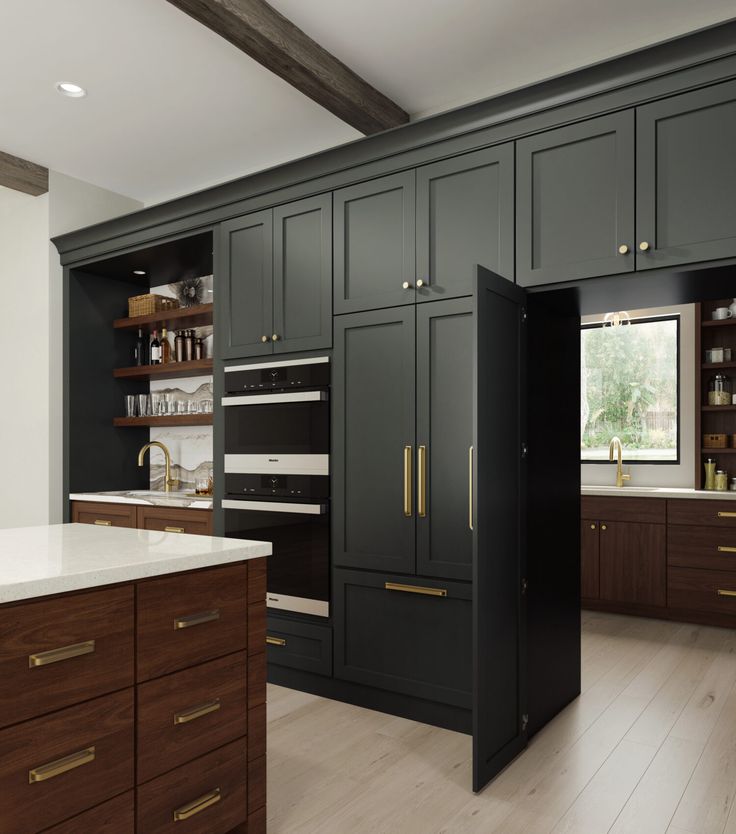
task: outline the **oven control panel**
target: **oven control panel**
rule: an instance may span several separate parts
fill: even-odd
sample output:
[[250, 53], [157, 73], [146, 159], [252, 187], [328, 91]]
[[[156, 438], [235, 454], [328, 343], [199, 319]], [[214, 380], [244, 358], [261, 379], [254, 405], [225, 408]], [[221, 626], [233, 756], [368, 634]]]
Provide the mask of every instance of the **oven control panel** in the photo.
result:
[[325, 476], [273, 474], [225, 474], [225, 492], [228, 497], [271, 497], [297, 499], [303, 499], [312, 498], [325, 499], [329, 497], [329, 477]]
[[283, 362], [255, 365], [227, 367], [225, 371], [225, 394], [257, 393], [267, 391], [280, 391], [300, 389], [329, 387], [330, 381], [330, 366], [326, 358], [312, 360], [303, 360], [292, 363]]

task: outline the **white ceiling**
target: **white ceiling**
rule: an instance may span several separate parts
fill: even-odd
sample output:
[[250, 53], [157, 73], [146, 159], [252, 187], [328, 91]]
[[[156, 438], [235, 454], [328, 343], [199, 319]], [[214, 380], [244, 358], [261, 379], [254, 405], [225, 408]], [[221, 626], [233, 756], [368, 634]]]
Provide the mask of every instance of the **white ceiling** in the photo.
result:
[[[164, 0], [0, 0], [0, 149], [151, 204], [358, 138], [359, 134]], [[425, 115], [505, 91], [734, 17], [734, 0], [485, 0], [270, 0], [275, 7], [412, 115]], [[80, 83], [90, 91], [85, 99], [65, 99], [55, 92], [54, 83], [63, 79]]]

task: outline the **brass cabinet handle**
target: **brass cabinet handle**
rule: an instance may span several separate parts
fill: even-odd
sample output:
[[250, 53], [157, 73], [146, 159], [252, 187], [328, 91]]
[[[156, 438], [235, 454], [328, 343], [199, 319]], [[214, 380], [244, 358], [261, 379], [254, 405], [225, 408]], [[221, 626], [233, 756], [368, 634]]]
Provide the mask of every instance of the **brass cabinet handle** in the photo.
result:
[[641, 241], [643, 242], [640, 242], [639, 247], [640, 251], [644, 252], [649, 251], [650, 247], [650, 246], [649, 242], [645, 241]]
[[416, 282], [416, 286], [417, 288], [421, 288], [427, 285], [428, 285], [428, 281], [426, 281], [422, 279], [418, 279]]
[[730, 511], [720, 511], [717, 513], [717, 517], [722, 518], [736, 518], [736, 512]]
[[112, 521], [110, 520], [97, 519], [94, 521], [94, 525], [101, 526], [112, 526]]
[[220, 611], [216, 609], [209, 611], [201, 612], [177, 618], [173, 621], [175, 630], [187, 628], [213, 621], [220, 619]]
[[283, 647], [287, 645], [287, 641], [284, 639], [271, 636], [266, 636], [266, 644], [269, 645]]
[[28, 780], [29, 784], [41, 782], [50, 779], [93, 761], [95, 758], [95, 746], [91, 746], [75, 753], [40, 766], [28, 771]]
[[595, 524], [591, 524], [590, 527], [591, 530], [595, 530], [596, 529], [596, 525]]
[[280, 337], [279, 336], [279, 335], [274, 333], [271, 337], [271, 340], [274, 342], [278, 341]]
[[470, 531], [474, 530], [473, 503], [473, 459], [474, 447], [470, 445], [468, 453], [468, 524]]
[[185, 820], [203, 811], [207, 808], [219, 802], [222, 798], [220, 789], [216, 788], [212, 791], [203, 795], [173, 811], [173, 821], [180, 821]]
[[618, 253], [622, 255], [626, 255], [629, 254], [630, 250], [629, 246], [627, 244], [623, 244], [618, 247]]
[[185, 724], [211, 713], [219, 710], [221, 706], [219, 697], [207, 702], [181, 711], [174, 714], [173, 719], [174, 725]]
[[29, 655], [28, 660], [29, 668], [39, 667], [48, 665], [95, 652], [95, 640], [82, 642]]
[[736, 590], [717, 589], [717, 595], [719, 596], [736, 597]]
[[603, 524], [601, 526], [601, 530], [606, 531], [607, 529], [607, 525]]
[[405, 290], [411, 289], [411, 283], [407, 281], [404, 281], [402, 284], [402, 288]]
[[403, 496], [403, 509], [405, 517], [411, 517], [413, 512], [412, 507], [412, 446], [408, 445], [404, 447], [404, 473]]
[[447, 589], [409, 585], [390, 582], [385, 582], [384, 586], [386, 590], [406, 592], [430, 596], [443, 597], [447, 596]]
[[421, 517], [426, 517], [426, 446], [420, 445], [417, 452], [418, 478], [418, 515]]
[[730, 546], [718, 546], [717, 549], [719, 552], [736, 553], [736, 547]]
[[263, 343], [267, 343], [269, 340], [268, 336], [267, 335], [263, 335], [261, 338], [261, 342]]
[[165, 532], [180, 533], [185, 533], [185, 528], [181, 527], [171, 526], [165, 526], [164, 529]]

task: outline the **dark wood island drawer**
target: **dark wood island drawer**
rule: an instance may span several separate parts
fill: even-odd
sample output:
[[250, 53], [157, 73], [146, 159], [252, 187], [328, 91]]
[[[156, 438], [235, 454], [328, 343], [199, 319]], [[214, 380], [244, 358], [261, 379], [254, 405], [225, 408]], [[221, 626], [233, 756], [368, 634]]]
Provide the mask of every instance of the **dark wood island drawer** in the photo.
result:
[[240, 739], [139, 787], [137, 806], [137, 834], [179, 834], [184, 831], [188, 834], [225, 834], [247, 820], [248, 806], [246, 739]]
[[132, 685], [134, 680], [134, 599], [132, 586], [77, 594], [0, 608], [0, 702], [0, 728], [21, 721]]
[[76, 523], [95, 524], [99, 526], [108, 526], [132, 528], [137, 526], [137, 506], [119, 503], [103, 502], [73, 501], [71, 506], [72, 512], [72, 522]]
[[247, 656], [244, 651], [139, 685], [138, 689], [137, 758], [137, 782], [142, 783], [247, 734], [248, 729]]
[[668, 522], [672, 525], [690, 525], [711, 526], [723, 528], [736, 528], [736, 501], [732, 501], [697, 499], [669, 499], [668, 504]]
[[5, 834], [34, 834], [95, 806], [134, 787], [134, 698], [132, 688], [123, 691], [56, 712], [48, 716], [19, 724], [0, 731], [0, 833]]
[[672, 525], [668, 531], [668, 565], [678, 567], [700, 568], [714, 570], [736, 571], [736, 528], [687, 526], [683, 525]]
[[58, 825], [44, 831], [43, 834], [135, 834], [135, 807], [134, 792], [130, 791], [96, 807]]
[[208, 535], [212, 535], [212, 511], [204, 509], [192, 509], [153, 507], [138, 507], [137, 526], [141, 529], [180, 533]]
[[248, 610], [247, 601], [248, 567], [247, 563], [165, 577], [137, 584], [137, 680], [143, 681], [222, 656], [246, 649], [248, 642]]
[[668, 572], [668, 607], [678, 609], [690, 609], [728, 615], [736, 619], [736, 571], [720, 571], [703, 569], [671, 567]]

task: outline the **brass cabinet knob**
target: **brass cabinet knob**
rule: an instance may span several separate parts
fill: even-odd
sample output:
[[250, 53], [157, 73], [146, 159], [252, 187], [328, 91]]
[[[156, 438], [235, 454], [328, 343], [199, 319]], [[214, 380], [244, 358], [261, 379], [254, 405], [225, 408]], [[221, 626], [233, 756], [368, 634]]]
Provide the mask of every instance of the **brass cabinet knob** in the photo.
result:
[[595, 524], [591, 524], [590, 527], [591, 530], [595, 530], [596, 529], [596, 525]]
[[261, 342], [264, 343], [268, 342], [269, 341], [268, 336], [264, 335], [261, 338]]
[[409, 281], [404, 281], [402, 284], [402, 288], [406, 290], [407, 290], [413, 287], [412, 286]]
[[630, 253], [630, 249], [628, 245], [627, 244], [623, 244], [618, 247], [618, 253], [622, 255], [626, 255]]
[[606, 529], [607, 531], [607, 526], [604, 524], [601, 525], [601, 530], [605, 531]]
[[639, 245], [639, 247], [640, 251], [645, 252], [649, 251], [650, 250], [650, 246], [649, 242], [645, 241], [642, 241]]
[[272, 341], [275, 342], [279, 340], [279, 338], [278, 334], [273, 334], [271, 337]]
[[416, 286], [417, 288], [421, 288], [425, 286], [425, 281], [422, 279], [418, 279], [416, 283]]

